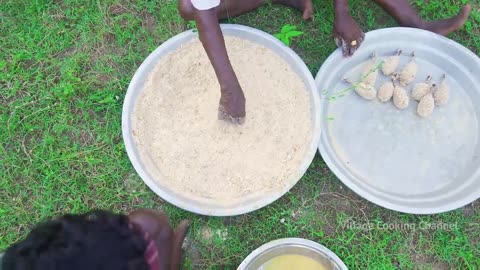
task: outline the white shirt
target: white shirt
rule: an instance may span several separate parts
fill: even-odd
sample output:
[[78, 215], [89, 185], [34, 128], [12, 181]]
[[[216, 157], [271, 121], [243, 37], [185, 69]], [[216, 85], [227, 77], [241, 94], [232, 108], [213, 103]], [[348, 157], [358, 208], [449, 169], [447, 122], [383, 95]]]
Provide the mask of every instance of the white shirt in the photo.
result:
[[196, 9], [199, 10], [207, 10], [211, 9], [220, 5], [220, 0], [191, 0], [191, 2]]

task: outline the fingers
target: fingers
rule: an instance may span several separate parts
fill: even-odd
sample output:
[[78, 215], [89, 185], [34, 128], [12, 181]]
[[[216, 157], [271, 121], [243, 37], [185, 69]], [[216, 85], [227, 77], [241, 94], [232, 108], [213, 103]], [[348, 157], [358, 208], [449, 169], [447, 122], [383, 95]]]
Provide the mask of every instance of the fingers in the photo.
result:
[[338, 37], [334, 37], [334, 40], [337, 47], [343, 46], [342, 45], [342, 40]]
[[351, 48], [351, 45], [338, 35], [334, 35], [334, 41], [337, 47], [341, 47], [342, 49], [343, 55], [345, 58], [351, 56], [350, 52]]
[[341, 47], [342, 48], [343, 56], [346, 57], [348, 56], [348, 49], [349, 51], [348, 45], [344, 40], [342, 37], [341, 39], [339, 35], [334, 35], [334, 41], [337, 47]]
[[355, 46], [351, 46], [349, 50], [348, 55], [349, 57], [353, 55], [357, 49], [358, 48], [356, 44]]
[[[352, 56], [360, 46], [363, 42], [365, 37], [365, 34], [362, 32], [360, 37], [354, 42], [352, 40], [352, 46], [350, 48], [349, 55]], [[353, 45], [354, 44], [356, 45]]]
[[348, 41], [344, 39], [337, 36], [334, 37], [334, 40], [337, 46], [342, 48], [344, 58], [345, 57], [349, 57], [353, 55], [357, 50], [359, 48], [365, 37], [365, 35], [362, 31], [360, 38], [359, 36], [356, 40]]
[[358, 38], [357, 38], [356, 42], [357, 40], [357, 46], [356, 44], [357, 50], [363, 42], [365, 38], [365, 34], [362, 32], [360, 37]]
[[346, 41], [342, 39], [341, 42], [342, 40], [342, 47], [343, 55], [344, 57], [348, 57], [350, 56], [349, 51], [350, 53], [350, 45]]
[[346, 57], [351, 57], [355, 52], [358, 49], [359, 43], [357, 40], [353, 40], [348, 44], [347, 51], [344, 53], [348, 56]]
[[234, 124], [239, 125], [243, 125], [245, 122], [245, 117], [231, 117], [230, 121]]
[[218, 111], [218, 119], [221, 120], [232, 123], [232, 124], [241, 125], [245, 123], [245, 117], [234, 117], [228, 114], [225, 109], [224, 106], [220, 105]]
[[235, 125], [243, 125], [245, 122], [245, 117], [234, 117], [221, 113], [219, 113], [219, 115], [218, 119], [226, 122], [231, 123]]

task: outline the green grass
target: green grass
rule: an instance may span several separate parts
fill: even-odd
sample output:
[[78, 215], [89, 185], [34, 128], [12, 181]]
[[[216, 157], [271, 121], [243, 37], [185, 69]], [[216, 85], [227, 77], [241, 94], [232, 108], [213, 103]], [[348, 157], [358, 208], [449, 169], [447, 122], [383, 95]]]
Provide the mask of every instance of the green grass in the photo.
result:
[[[480, 269], [480, 207], [478, 202], [453, 212], [439, 215], [421, 216], [401, 214], [378, 207], [356, 196], [330, 172], [320, 157], [316, 157], [308, 172], [292, 191], [270, 206], [250, 214], [231, 218], [210, 218], [193, 215], [164, 202], [149, 190], [138, 177], [129, 162], [121, 138], [121, 115], [122, 101], [131, 77], [144, 58], [162, 42], [188, 28], [188, 23], [180, 19], [176, 10], [176, 1], [129, 1], [124, 0], [86, 1], [0, 0], [0, 151], [0, 251], [26, 234], [30, 226], [49, 217], [70, 212], [78, 213], [94, 208], [105, 208], [123, 212], [140, 207], [162, 208], [176, 222], [186, 217], [193, 221], [188, 237], [185, 264], [186, 269], [235, 269], [246, 255], [265, 242], [283, 237], [303, 237], [322, 243], [339, 255], [351, 269]], [[304, 22], [297, 11], [278, 6], [267, 6], [230, 21], [256, 27], [270, 33], [277, 33], [285, 23], [295, 25], [305, 34], [293, 40], [292, 48], [299, 53], [313, 72], [317, 71], [322, 63], [335, 48], [331, 32], [333, 17], [331, 1], [315, 1], [316, 13], [314, 22]], [[364, 30], [395, 26], [394, 21], [370, 1], [352, 1], [352, 12]], [[465, 27], [449, 37], [480, 54], [480, 5], [474, 1], [474, 10]], [[433, 19], [453, 15], [465, 1], [445, 0], [432, 0], [427, 2], [413, 1], [423, 17]], [[383, 224], [432, 224], [440, 222], [457, 225], [449, 229], [402, 228], [397, 230], [382, 229]], [[375, 226], [373, 230], [364, 230], [358, 226], [344, 227], [351, 223]]]

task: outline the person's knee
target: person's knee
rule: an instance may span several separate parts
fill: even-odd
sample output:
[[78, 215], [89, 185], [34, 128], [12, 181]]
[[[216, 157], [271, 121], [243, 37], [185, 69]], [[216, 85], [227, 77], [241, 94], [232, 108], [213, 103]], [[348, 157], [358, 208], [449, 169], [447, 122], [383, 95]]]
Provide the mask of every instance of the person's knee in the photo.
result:
[[190, 0], [179, 0], [179, 3], [178, 8], [180, 16], [184, 19], [189, 21], [194, 19], [195, 8], [194, 7]]

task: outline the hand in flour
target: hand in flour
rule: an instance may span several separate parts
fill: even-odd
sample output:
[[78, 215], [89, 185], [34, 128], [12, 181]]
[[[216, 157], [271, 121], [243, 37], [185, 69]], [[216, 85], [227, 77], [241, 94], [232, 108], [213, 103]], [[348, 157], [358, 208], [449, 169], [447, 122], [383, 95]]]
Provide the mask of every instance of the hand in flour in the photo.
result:
[[228, 57], [222, 32], [218, 22], [219, 18], [215, 8], [204, 10], [196, 10], [188, 0], [179, 2], [181, 16], [187, 19], [194, 18], [196, 22], [200, 40], [211, 62], [217, 77], [221, 89], [221, 98], [219, 104], [219, 111], [218, 116], [220, 120], [230, 121], [236, 124], [243, 124], [245, 116], [245, 98], [239, 82]]
[[[245, 118], [245, 97], [228, 57], [222, 32], [219, 23], [219, 19], [240, 15], [250, 11], [267, 3], [269, 1], [257, 0], [252, 1], [200, 0], [179, 0], [179, 11], [181, 16], [186, 20], [195, 20], [200, 39], [214, 69], [219, 83], [221, 87], [221, 98], [219, 104], [219, 119], [230, 121], [237, 124], [243, 123]], [[312, 19], [314, 10], [312, 0], [276, 0], [272, 2], [279, 4], [295, 8], [302, 12], [304, 20]]]
[[229, 121], [235, 124], [243, 124], [245, 119], [245, 97], [243, 92], [237, 80], [236, 80], [232, 87], [226, 87], [221, 89], [221, 96], [219, 104], [219, 112], [218, 116], [219, 120]]

